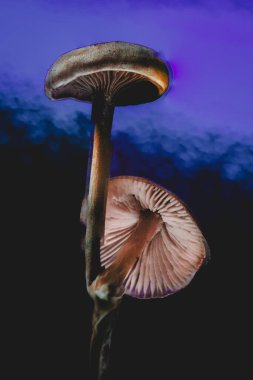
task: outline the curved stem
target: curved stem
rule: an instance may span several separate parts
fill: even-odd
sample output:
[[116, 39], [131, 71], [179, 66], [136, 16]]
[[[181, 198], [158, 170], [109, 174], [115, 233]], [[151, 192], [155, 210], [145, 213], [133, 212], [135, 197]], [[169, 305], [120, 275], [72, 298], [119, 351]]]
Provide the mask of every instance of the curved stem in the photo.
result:
[[114, 109], [114, 107], [108, 104], [104, 98], [98, 98], [93, 102], [92, 115], [92, 119], [95, 126], [94, 130], [92, 158], [87, 209], [86, 231], [85, 240], [86, 274], [86, 279], [87, 287], [90, 285], [100, 272], [100, 241], [103, 237], [104, 231], [105, 213], [107, 193], [109, 175], [110, 171], [111, 153], [111, 131]]

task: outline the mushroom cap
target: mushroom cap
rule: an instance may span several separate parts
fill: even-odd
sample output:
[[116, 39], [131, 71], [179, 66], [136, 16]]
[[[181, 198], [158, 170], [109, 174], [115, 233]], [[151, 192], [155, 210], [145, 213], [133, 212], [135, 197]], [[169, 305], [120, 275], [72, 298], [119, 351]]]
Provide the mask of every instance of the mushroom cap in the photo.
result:
[[93, 45], [73, 50], [59, 57], [50, 69], [46, 77], [45, 86], [45, 93], [51, 99], [75, 98], [82, 101], [93, 102], [95, 98], [103, 95], [110, 104], [117, 106], [130, 105], [150, 102], [160, 97], [167, 90], [169, 83], [169, 72], [167, 66], [152, 49], [140, 45], [123, 42], [107, 42]]
[[[123, 283], [126, 294], [139, 298], [160, 298], [174, 293], [188, 285], [201, 265], [208, 257], [208, 246], [199, 228], [193, 218], [180, 199], [168, 190], [146, 179], [135, 177], [116, 177], [109, 180], [104, 239], [101, 246], [100, 255], [101, 265], [107, 269], [113, 264], [121, 248], [130, 237], [140, 219], [141, 211], [149, 210], [161, 219], [160, 226], [152, 238], [146, 245], [142, 252], [138, 252], [138, 259], [128, 272]], [[81, 214], [81, 220], [84, 221], [84, 205]]]

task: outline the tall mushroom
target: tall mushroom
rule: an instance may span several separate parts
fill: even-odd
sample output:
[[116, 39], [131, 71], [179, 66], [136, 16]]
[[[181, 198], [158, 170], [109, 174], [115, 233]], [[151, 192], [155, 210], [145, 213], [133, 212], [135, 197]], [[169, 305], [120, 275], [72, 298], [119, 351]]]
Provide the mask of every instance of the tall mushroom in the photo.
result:
[[103, 236], [106, 199], [111, 157], [111, 145], [110, 140], [113, 115], [115, 106], [132, 105], [154, 101], [162, 95], [168, 87], [169, 81], [169, 75], [167, 67], [154, 51], [144, 46], [123, 42], [107, 42], [109, 43], [98, 44], [74, 50], [63, 55], [53, 64], [46, 77], [45, 88], [46, 95], [51, 99], [71, 98], [92, 103], [92, 119], [95, 125], [88, 199], [88, 207], [85, 248], [86, 262], [86, 278], [88, 288], [99, 272], [99, 260], [100, 240]]
[[[98, 306], [95, 310], [93, 321], [93, 330], [96, 335], [97, 326], [112, 310], [116, 309], [124, 294], [139, 298], [160, 298], [177, 292], [188, 285], [202, 264], [209, 256], [208, 246], [199, 228], [186, 207], [178, 197], [164, 188], [146, 179], [135, 177], [116, 177], [109, 181], [105, 226], [105, 234], [100, 253], [101, 266], [105, 269], [94, 281], [90, 287]], [[81, 222], [85, 224], [86, 202], [84, 199], [81, 211]], [[100, 302], [103, 307], [99, 307]]]
[[167, 90], [169, 83], [169, 72], [166, 65], [153, 50], [143, 46], [124, 42], [110, 42], [88, 46], [74, 50], [61, 56], [53, 65], [47, 75], [45, 83], [45, 93], [52, 100], [58, 99], [71, 98], [92, 103], [92, 118], [94, 125], [93, 147], [89, 187], [85, 242], [86, 272], [86, 278], [87, 288], [91, 296], [93, 296], [91, 286], [101, 271], [99, 256], [100, 252], [100, 242], [103, 241], [105, 214], [108, 181], [111, 157], [111, 147], [110, 140], [113, 115], [115, 106], [135, 105], [153, 101], [160, 97]]

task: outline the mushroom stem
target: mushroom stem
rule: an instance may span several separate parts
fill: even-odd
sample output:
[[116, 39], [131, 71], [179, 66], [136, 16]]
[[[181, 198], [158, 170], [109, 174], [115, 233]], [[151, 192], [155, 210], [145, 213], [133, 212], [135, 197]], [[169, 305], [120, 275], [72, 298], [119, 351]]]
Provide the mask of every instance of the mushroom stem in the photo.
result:
[[[117, 316], [117, 309], [115, 310], [111, 310], [97, 325], [93, 327], [90, 351], [90, 362], [91, 376], [91, 380], [103, 380], [108, 379], [108, 373], [110, 357], [110, 351], [113, 329], [114, 324]], [[93, 318], [95, 316], [96, 310], [94, 310]]]
[[156, 233], [161, 223], [160, 218], [148, 210], [141, 212], [140, 219], [131, 236], [126, 243], [125, 247], [119, 251], [117, 260], [110, 267], [97, 277], [90, 287], [90, 293], [94, 301], [94, 305], [92, 326], [91, 349], [91, 362], [92, 380], [101, 380], [106, 379], [109, 363], [109, 356], [113, 326], [113, 322], [124, 292], [123, 287], [123, 281], [125, 277], [138, 258], [144, 248]]
[[109, 173], [110, 173], [111, 151], [111, 144], [110, 140], [111, 136], [111, 131], [114, 109], [103, 97], [98, 97], [93, 101], [92, 116], [92, 120], [95, 126], [94, 130], [92, 159], [88, 197], [87, 214], [85, 245], [86, 267], [86, 282], [88, 287], [100, 272], [100, 241], [103, 237], [104, 231], [105, 213]]

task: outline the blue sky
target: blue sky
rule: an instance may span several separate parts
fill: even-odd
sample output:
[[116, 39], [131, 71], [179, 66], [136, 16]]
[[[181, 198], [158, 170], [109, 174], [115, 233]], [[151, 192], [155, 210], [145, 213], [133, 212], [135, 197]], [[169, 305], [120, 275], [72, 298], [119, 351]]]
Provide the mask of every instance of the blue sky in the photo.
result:
[[[62, 128], [70, 135], [79, 133], [79, 125], [74, 121], [78, 112], [83, 112], [88, 118], [91, 110], [90, 105], [69, 100], [53, 103], [44, 96], [44, 79], [48, 69], [58, 56], [69, 50], [94, 43], [116, 40], [134, 42], [148, 46], [158, 51], [163, 58], [169, 62], [173, 70], [174, 79], [172, 89], [166, 96], [151, 104], [130, 107], [118, 108], [115, 113], [113, 134], [127, 133], [138, 143], [141, 150], [152, 151], [159, 145], [161, 149], [172, 155], [177, 155], [183, 167], [188, 168], [198, 166], [202, 163], [215, 164], [220, 160], [224, 176], [230, 179], [237, 179], [251, 174], [253, 165], [253, 114], [252, 99], [253, 77], [252, 73], [253, 61], [253, 9], [251, 1], [185, 1], [131, 1], [68, 1], [11, 0], [1, 3], [0, 21], [1, 37], [0, 90], [1, 107], [15, 109], [15, 119], [29, 124], [29, 138], [35, 140], [47, 134], [43, 125], [43, 118], [46, 112], [50, 114], [56, 128]], [[227, 157], [224, 166], [222, 157]], [[154, 139], [158, 145], [153, 144]]]

